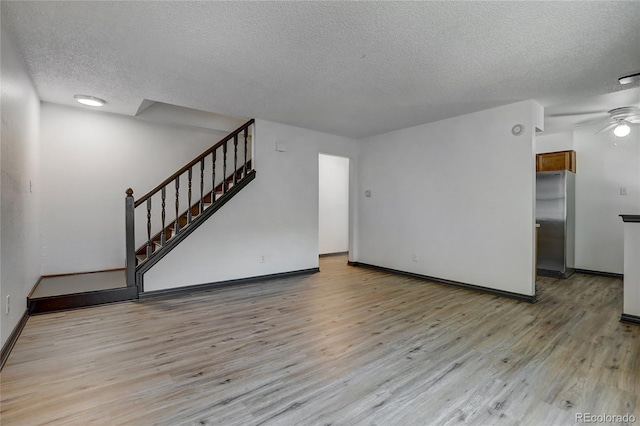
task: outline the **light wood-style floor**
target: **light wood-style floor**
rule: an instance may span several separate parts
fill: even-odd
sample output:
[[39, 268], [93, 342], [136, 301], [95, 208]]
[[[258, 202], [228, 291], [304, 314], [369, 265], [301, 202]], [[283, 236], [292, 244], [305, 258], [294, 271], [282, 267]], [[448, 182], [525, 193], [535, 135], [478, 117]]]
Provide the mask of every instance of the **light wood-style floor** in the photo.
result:
[[576, 274], [570, 280], [539, 279], [539, 303], [530, 304], [390, 274], [346, 266], [346, 257], [321, 258], [321, 273], [169, 299], [118, 304], [30, 318], [2, 373], [1, 425], [261, 425], [439, 425], [444, 424], [575, 425], [575, 413], [610, 414], [633, 414], [640, 420], [640, 328], [619, 323], [622, 287], [620, 280]]

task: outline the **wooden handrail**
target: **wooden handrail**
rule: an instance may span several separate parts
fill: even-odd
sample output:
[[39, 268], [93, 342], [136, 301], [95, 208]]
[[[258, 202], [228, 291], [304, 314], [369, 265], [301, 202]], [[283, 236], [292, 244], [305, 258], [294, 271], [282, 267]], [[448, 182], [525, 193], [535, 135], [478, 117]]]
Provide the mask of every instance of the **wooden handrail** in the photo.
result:
[[143, 196], [135, 201], [135, 207], [137, 207], [163, 188], [173, 181], [179, 176], [186, 172], [191, 167], [192, 167], [204, 158], [228, 141], [233, 138], [253, 124], [255, 120], [251, 118], [250, 120], [222, 139], [210, 148], [208, 149], [182, 168], [166, 179], [160, 184]]

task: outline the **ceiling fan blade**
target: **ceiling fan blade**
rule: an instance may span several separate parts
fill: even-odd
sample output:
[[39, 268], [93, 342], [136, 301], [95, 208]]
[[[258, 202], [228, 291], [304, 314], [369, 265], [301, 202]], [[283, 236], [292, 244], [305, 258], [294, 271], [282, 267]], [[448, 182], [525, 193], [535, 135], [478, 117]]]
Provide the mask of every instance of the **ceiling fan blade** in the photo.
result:
[[549, 114], [548, 117], [574, 117], [590, 115], [609, 115], [604, 111], [599, 110], [601, 111], [589, 111], [583, 112], [565, 113]]
[[612, 123], [595, 133], [596, 134], [602, 133], [611, 129], [612, 129], [618, 125], [618, 124], [619, 123], [616, 122]]
[[581, 121], [574, 124], [574, 127], [583, 127], [597, 125], [601, 125], [612, 124], [616, 123], [616, 122], [612, 120], [608, 120], [600, 118], [601, 119], [594, 119]]
[[626, 121], [630, 124], [640, 124], [640, 114], [636, 114], [638, 115], [633, 115], [626, 118]]

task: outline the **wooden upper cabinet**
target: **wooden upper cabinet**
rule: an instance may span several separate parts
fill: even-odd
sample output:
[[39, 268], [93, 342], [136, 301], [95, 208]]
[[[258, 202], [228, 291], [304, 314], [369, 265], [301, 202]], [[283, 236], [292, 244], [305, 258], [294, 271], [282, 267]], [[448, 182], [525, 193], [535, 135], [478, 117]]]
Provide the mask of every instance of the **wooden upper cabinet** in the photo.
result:
[[564, 151], [539, 154], [536, 155], [536, 171], [541, 172], [550, 171], [567, 170], [576, 173], [576, 152], [572, 150], [570, 151]]

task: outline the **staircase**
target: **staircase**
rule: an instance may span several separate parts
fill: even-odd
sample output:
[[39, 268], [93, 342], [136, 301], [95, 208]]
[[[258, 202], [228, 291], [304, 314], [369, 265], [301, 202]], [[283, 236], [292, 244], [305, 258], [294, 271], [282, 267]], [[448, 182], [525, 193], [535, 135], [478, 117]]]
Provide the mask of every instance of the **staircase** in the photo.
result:
[[[68, 277], [62, 276], [42, 277], [27, 299], [28, 310], [30, 314], [44, 313], [137, 299], [144, 290], [144, 274], [256, 177], [251, 154], [254, 119], [252, 119], [235, 130], [165, 180], [148, 193], [136, 200], [130, 187], [126, 192], [125, 207], [126, 229], [126, 268], [122, 270], [77, 274]], [[109, 286], [103, 286], [103, 282], [111, 280]]]
[[[235, 194], [240, 187], [238, 186], [242, 181], [245, 176], [244, 165], [217, 185], [213, 191], [207, 191], [203, 198], [194, 203], [189, 210], [186, 210], [179, 216], [177, 221], [172, 223], [154, 235], [151, 239], [150, 249], [152, 255], [165, 246], [177, 234], [175, 229], [182, 230], [187, 226], [195, 223], [201, 212], [205, 212], [213, 204], [217, 202], [220, 203], [224, 195], [228, 195]], [[147, 253], [148, 242], [138, 247], [136, 251], [136, 267], [151, 257]], [[247, 175], [247, 179], [254, 179], [248, 174], [255, 173], [251, 167], [251, 160], [249, 159], [246, 164], [248, 170]], [[232, 191], [235, 186], [236, 190]], [[162, 234], [164, 230], [164, 237]]]
[[[251, 181], [256, 177], [250, 153], [251, 130], [254, 123], [253, 119], [244, 124], [197, 157], [142, 197], [135, 201], [131, 187], [126, 192], [126, 264], [127, 286], [137, 288], [138, 293], [144, 292], [144, 274]], [[144, 222], [145, 233], [137, 233], [136, 223]], [[168, 200], [172, 204], [171, 209], [167, 209]], [[187, 208], [181, 211], [180, 206], [185, 204]]]

